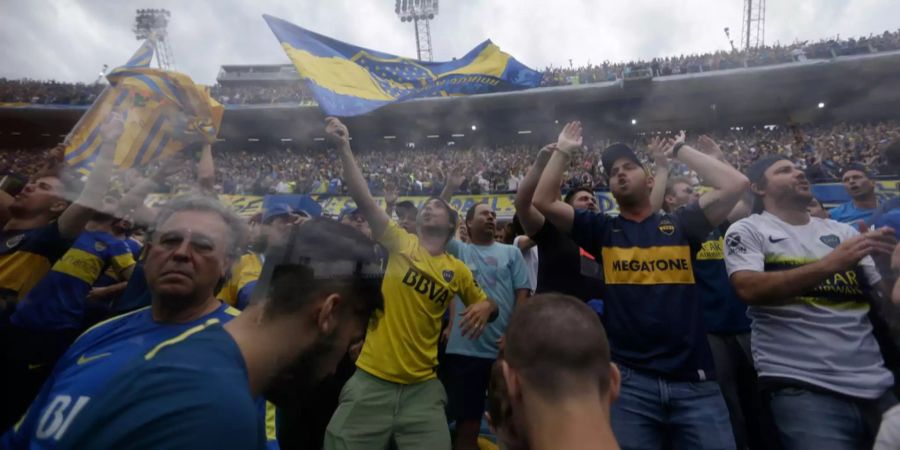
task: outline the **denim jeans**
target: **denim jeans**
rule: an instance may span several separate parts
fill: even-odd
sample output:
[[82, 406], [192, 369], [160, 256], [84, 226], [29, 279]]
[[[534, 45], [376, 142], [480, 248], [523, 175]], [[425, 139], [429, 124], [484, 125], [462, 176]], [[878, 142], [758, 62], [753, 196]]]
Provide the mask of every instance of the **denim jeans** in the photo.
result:
[[707, 334], [715, 365], [716, 379], [720, 387], [728, 410], [737, 448], [755, 450], [778, 450], [780, 446], [776, 431], [769, 409], [763, 407], [763, 399], [757, 384], [757, 374], [754, 368], [750, 348], [750, 333], [725, 335], [721, 334]]
[[831, 450], [872, 448], [873, 442], [878, 430], [882, 414], [896, 404], [897, 400], [890, 391], [873, 400], [863, 400], [812, 391], [798, 387], [783, 387], [768, 394], [769, 402], [783, 447], [787, 450], [822, 450], [827, 449]]
[[735, 445], [728, 412], [718, 384], [714, 381], [678, 382], [619, 365], [622, 378], [619, 399], [613, 403], [611, 419], [613, 430], [622, 449], [735, 449]]

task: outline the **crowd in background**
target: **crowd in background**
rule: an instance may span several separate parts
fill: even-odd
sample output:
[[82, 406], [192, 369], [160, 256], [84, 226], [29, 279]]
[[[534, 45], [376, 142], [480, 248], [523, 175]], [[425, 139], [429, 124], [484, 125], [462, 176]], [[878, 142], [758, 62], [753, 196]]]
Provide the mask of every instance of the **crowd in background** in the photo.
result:
[[[777, 154], [787, 156], [807, 172], [812, 181], [837, 181], [843, 168], [858, 162], [868, 167], [873, 175], [890, 175], [880, 149], [891, 140], [900, 136], [900, 121], [874, 123], [839, 123], [830, 125], [743, 127], [705, 132], [719, 143], [729, 162], [740, 170], [744, 170], [761, 157]], [[538, 148], [531, 145], [508, 145], [468, 148], [455, 145], [446, 147], [408, 148], [385, 150], [359, 149], [357, 157], [372, 192], [381, 196], [386, 190], [395, 190], [402, 195], [435, 195], [440, 193], [449, 175], [459, 170], [467, 178], [458, 192], [462, 194], [515, 193]], [[334, 154], [320, 148], [251, 148], [236, 150], [218, 150], [214, 147], [214, 158], [218, 183], [215, 188], [222, 194], [259, 195], [291, 193], [345, 195], [346, 191], [339, 164]], [[607, 180], [600, 163], [600, 151], [616, 139], [596, 139], [585, 142], [584, 157], [570, 166], [563, 189], [589, 185], [596, 190], [606, 190]], [[42, 166], [45, 155], [42, 151], [30, 149], [7, 149], [0, 152], [0, 173], [32, 174]], [[650, 164], [652, 159], [646, 151], [645, 141], [656, 133], [631, 136], [628, 140], [644, 163]], [[188, 168], [172, 177], [174, 190], [191, 183], [195, 176]], [[670, 170], [673, 175], [696, 178], [696, 174], [676, 163]]]
[[[638, 76], [665, 76], [786, 63], [808, 59], [825, 59], [840, 56], [896, 50], [900, 49], [900, 30], [856, 38], [842, 39], [838, 37], [811, 42], [806, 41], [785, 45], [778, 44], [746, 50], [719, 51], [703, 54], [684, 55], [616, 63], [605, 61], [599, 65], [588, 62], [586, 66], [548, 67], [543, 71], [542, 86], [553, 86], [596, 83]], [[90, 105], [103, 88], [103, 84], [64, 83], [51, 80], [13, 80], [0, 77], [0, 102], [75, 105]], [[312, 95], [301, 82], [289, 85], [243, 86], [225, 86], [217, 84], [211, 87], [211, 95], [221, 103], [234, 105], [290, 103], [315, 103]]]

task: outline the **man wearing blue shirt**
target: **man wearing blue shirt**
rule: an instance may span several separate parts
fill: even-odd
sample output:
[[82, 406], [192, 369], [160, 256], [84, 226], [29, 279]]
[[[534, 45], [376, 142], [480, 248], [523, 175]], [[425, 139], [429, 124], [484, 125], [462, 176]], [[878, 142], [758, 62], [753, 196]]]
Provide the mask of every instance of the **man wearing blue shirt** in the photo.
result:
[[851, 200], [829, 211], [830, 218], [839, 222], [851, 224], [858, 229], [860, 224], [866, 222], [873, 214], [878, 206], [878, 200], [875, 194], [875, 183], [869, 176], [867, 169], [862, 164], [852, 164], [843, 170], [842, 182]]
[[146, 272], [153, 305], [97, 324], [79, 337], [57, 363], [51, 375], [22, 419], [1, 438], [0, 445], [5, 448], [58, 448], [60, 438], [66, 431], [63, 426], [90, 401], [102, 392], [118, 371], [130, 361], [155, 346], [211, 319], [225, 322], [238, 314], [237, 310], [222, 304], [213, 296], [214, 290], [237, 253], [243, 226], [240, 219], [214, 199], [186, 197], [168, 202], [158, 217], [152, 242], [148, 246]]
[[[324, 219], [315, 219], [295, 228], [287, 242], [269, 253], [258, 287], [260, 294], [241, 315], [224, 325], [214, 317], [174, 338], [160, 343], [125, 365], [96, 396], [76, 401], [54, 436], [60, 448], [172, 449], [197, 448], [234, 449], [264, 449], [267, 431], [253, 398], [263, 396], [279, 406], [298, 402], [299, 393], [332, 371], [351, 345], [362, 339], [372, 311], [382, 305], [380, 288], [383, 277], [373, 242], [352, 228]], [[184, 230], [178, 236], [171, 246], [184, 246]]]
[[[900, 240], [900, 196], [885, 201], [875, 212], [870, 218], [868, 223], [876, 228], [888, 226], [894, 229], [896, 235]], [[884, 150], [885, 159], [888, 161], [888, 165], [894, 174], [900, 174], [900, 138], [891, 142]]]
[[[459, 317], [451, 313], [449, 337], [444, 362], [446, 366], [444, 379], [449, 403], [449, 420], [456, 420], [456, 435], [454, 449], [478, 449], [477, 440], [485, 404], [485, 395], [490, 377], [491, 368], [499, 352], [498, 341], [504, 334], [509, 319], [517, 303], [527, 298], [530, 292], [530, 282], [522, 254], [515, 246], [498, 243], [493, 240], [496, 223], [496, 214], [488, 204], [481, 203], [473, 206], [467, 211], [465, 220], [471, 243], [466, 243], [453, 239], [448, 246], [448, 252], [465, 263], [472, 272], [479, 286], [497, 303], [499, 310], [498, 318], [487, 327], [478, 339], [466, 339], [458, 326]], [[454, 298], [452, 311], [461, 311], [465, 308], [459, 298]]]
[[632, 150], [624, 144], [612, 144], [602, 154], [603, 167], [610, 179], [609, 185], [621, 211], [617, 217], [575, 209], [559, 199], [559, 188], [563, 173], [570, 163], [572, 153], [582, 145], [580, 122], [568, 123], [560, 135], [556, 150], [548, 163], [534, 198], [534, 205], [560, 229], [571, 234], [575, 242], [602, 262], [605, 284], [605, 320], [613, 357], [623, 375], [620, 398], [612, 407], [612, 426], [622, 448], [661, 449], [668, 443], [675, 448], [713, 449], [734, 449], [735, 445], [726, 407], [719, 386], [714, 380], [713, 362], [703, 322], [693, 269], [697, 253], [713, 228], [723, 222], [748, 187], [748, 179], [731, 167], [685, 144], [683, 132], [668, 148], [666, 156], [679, 160], [696, 172], [712, 190], [695, 202], [670, 214], [661, 214], [651, 206], [650, 193], [654, 180]]

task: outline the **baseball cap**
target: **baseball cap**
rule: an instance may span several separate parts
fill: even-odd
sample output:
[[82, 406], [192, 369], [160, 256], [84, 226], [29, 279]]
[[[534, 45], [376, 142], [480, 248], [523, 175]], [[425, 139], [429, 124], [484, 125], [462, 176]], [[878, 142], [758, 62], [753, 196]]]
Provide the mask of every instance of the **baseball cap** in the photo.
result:
[[[762, 180], [767, 169], [777, 162], [784, 160], [790, 161], [790, 159], [784, 156], [778, 155], [773, 155], [761, 158], [752, 164], [747, 171], [746, 174], [749, 180], [753, 184], [757, 184]], [[754, 199], [752, 207], [752, 213], [760, 214], [764, 208], [762, 197], [758, 195], [754, 195]]]
[[309, 213], [303, 210], [291, 208], [289, 205], [283, 204], [276, 204], [267, 209], [263, 215], [262, 222], [264, 224], [269, 224], [273, 220], [278, 217], [291, 214], [310, 217]]
[[607, 175], [610, 173], [614, 163], [621, 158], [627, 158], [642, 167], [645, 167], [643, 165], [634, 152], [629, 146], [620, 142], [612, 144], [605, 149], [601, 157], [601, 160], [604, 171]]
[[778, 155], [773, 155], [761, 158], [752, 164], [748, 169], [746, 174], [751, 183], [759, 183], [764, 177], [765, 171], [774, 164], [779, 161], [784, 160], [790, 161], [790, 159], [784, 156]]

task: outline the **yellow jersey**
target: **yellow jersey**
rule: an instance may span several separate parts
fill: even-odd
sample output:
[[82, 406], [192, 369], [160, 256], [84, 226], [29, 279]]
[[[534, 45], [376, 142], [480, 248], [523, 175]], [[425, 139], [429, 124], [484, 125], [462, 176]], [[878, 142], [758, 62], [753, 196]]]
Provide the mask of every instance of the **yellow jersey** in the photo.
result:
[[425, 381], [436, 377], [437, 350], [442, 318], [454, 296], [458, 295], [467, 306], [487, 299], [487, 295], [476, 283], [471, 272], [463, 262], [446, 253], [434, 257], [421, 245], [417, 236], [408, 233], [392, 220], [378, 240], [390, 253], [382, 287], [384, 310], [376, 312], [369, 324], [364, 345], [356, 364], [361, 370], [388, 381], [403, 384], [410, 384]]
[[246, 307], [250, 300], [250, 295], [260, 276], [262, 268], [262, 256], [252, 252], [248, 252], [241, 256], [239, 261], [232, 266], [230, 276], [228, 280], [215, 297], [229, 305], [242, 310]]

